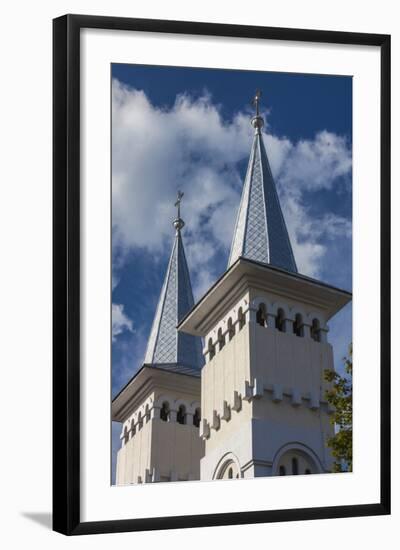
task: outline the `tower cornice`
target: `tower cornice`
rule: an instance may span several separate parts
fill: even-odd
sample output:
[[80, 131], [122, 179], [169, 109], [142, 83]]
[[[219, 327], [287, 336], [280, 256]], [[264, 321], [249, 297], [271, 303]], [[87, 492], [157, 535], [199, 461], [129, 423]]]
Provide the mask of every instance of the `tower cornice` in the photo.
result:
[[186, 332], [193, 335], [204, 336], [212, 329], [215, 324], [244, 294], [249, 289], [259, 289], [292, 300], [298, 300], [324, 311], [327, 321], [351, 300], [352, 294], [346, 291], [305, 276], [297, 274], [269, 265], [243, 258], [239, 258], [209, 290], [183, 319], [178, 326], [179, 331]]
[[132, 411], [136, 408], [157, 388], [171, 389], [171, 391], [190, 392], [200, 392], [200, 373], [193, 369], [180, 370], [168, 365], [161, 365], [156, 367], [148, 365], [144, 365], [129, 381], [114, 398], [112, 402], [112, 420], [122, 422], [127, 418]]

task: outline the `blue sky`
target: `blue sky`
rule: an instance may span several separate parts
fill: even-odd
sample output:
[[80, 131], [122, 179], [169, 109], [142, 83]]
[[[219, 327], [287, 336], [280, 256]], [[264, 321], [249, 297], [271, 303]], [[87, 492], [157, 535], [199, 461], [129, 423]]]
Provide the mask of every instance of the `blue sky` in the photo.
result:
[[[266, 122], [264, 136], [265, 143], [300, 272], [351, 291], [351, 266], [352, 248], [351, 233], [352, 197], [351, 193], [352, 81], [350, 77], [126, 65], [114, 65], [112, 71], [113, 294], [112, 394], [116, 394], [140, 367], [174, 236], [172, 221], [175, 215], [174, 202], [178, 188], [183, 190], [182, 216], [186, 223], [183, 234], [195, 298], [199, 298], [226, 268], [234, 223], [252, 140], [252, 129], [249, 122], [252, 111], [250, 100], [256, 88], [263, 90], [261, 110]], [[329, 338], [335, 349], [335, 362], [338, 369], [351, 339], [351, 306], [347, 306], [330, 324]], [[113, 429], [113, 444], [115, 448], [119, 425]]]

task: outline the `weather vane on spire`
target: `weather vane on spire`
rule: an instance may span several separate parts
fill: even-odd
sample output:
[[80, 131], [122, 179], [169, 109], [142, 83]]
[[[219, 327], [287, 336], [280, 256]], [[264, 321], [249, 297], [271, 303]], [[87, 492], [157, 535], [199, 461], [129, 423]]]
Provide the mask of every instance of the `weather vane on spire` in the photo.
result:
[[178, 189], [177, 195], [177, 199], [174, 205], [177, 209], [177, 217], [174, 221], [173, 224], [175, 228], [177, 233], [185, 226], [184, 222], [181, 218], [180, 215], [180, 211], [181, 201], [184, 195], [184, 193], [179, 190]]
[[251, 102], [254, 107], [255, 105], [256, 111], [256, 115], [252, 118], [251, 123], [254, 128], [255, 128], [256, 132], [256, 134], [261, 134], [261, 130], [264, 124], [264, 120], [263, 119], [260, 115], [260, 108], [259, 110], [261, 96], [262, 94], [260, 89], [257, 89], [254, 97]]

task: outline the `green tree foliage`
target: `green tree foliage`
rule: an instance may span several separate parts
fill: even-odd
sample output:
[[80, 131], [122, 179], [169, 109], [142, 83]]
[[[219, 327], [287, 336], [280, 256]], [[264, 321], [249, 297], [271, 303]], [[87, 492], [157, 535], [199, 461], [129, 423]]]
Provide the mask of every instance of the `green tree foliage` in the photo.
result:
[[330, 420], [336, 427], [336, 434], [332, 437], [328, 438], [327, 444], [332, 450], [332, 454], [335, 459], [333, 472], [352, 471], [352, 347], [350, 344], [349, 351], [349, 357], [344, 359], [345, 376], [341, 376], [336, 372], [330, 369], [325, 370], [325, 380], [332, 383], [331, 388], [325, 392], [328, 403], [335, 408]]

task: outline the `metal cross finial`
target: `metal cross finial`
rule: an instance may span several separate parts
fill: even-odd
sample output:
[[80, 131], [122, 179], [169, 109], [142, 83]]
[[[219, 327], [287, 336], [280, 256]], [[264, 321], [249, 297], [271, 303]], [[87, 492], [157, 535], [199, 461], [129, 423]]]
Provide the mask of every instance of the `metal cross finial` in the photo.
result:
[[253, 104], [256, 108], [256, 115], [258, 118], [259, 114], [259, 105], [262, 93], [260, 89], [257, 89], [254, 97], [252, 101], [252, 106]]
[[174, 221], [173, 224], [176, 230], [177, 234], [178, 234], [180, 230], [184, 227], [185, 224], [183, 220], [181, 219], [180, 214], [180, 206], [182, 198], [185, 194], [179, 190], [178, 189], [177, 198], [177, 199], [175, 203], [175, 208], [176, 206], [178, 210], [177, 213], [177, 217]]
[[262, 94], [260, 89], [257, 89], [254, 97], [252, 101], [252, 105], [256, 107], [256, 112], [255, 116], [251, 119], [251, 123], [253, 127], [254, 127], [256, 131], [256, 135], [261, 135], [261, 131], [264, 125], [264, 121], [262, 117], [260, 115], [260, 102], [261, 96]]
[[177, 217], [180, 218], [180, 204], [182, 199], [184, 195], [184, 193], [179, 190], [178, 189], [177, 197], [177, 201], [175, 203], [175, 207], [179, 208], [178, 209], [178, 213]]

